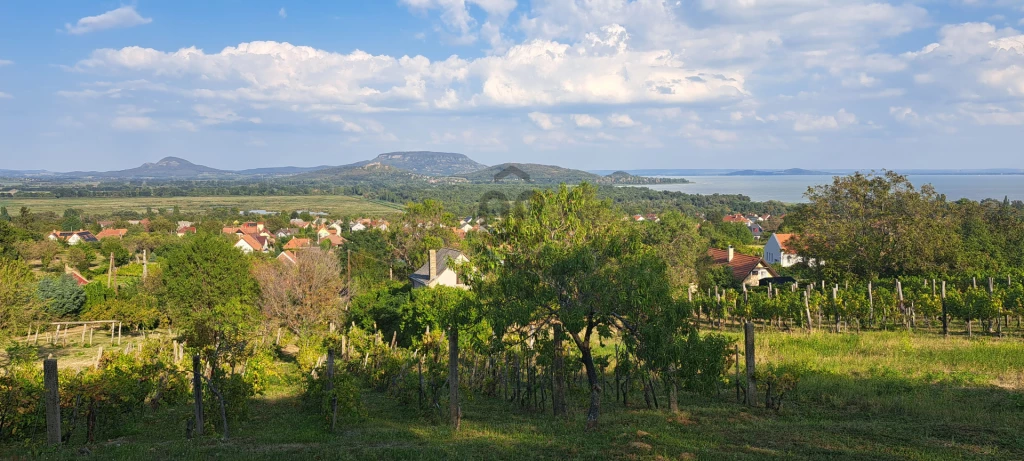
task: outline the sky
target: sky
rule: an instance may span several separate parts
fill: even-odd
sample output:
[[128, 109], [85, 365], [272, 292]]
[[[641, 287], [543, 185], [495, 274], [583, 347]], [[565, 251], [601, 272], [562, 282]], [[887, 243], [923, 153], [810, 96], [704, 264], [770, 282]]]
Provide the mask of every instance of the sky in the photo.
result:
[[129, 168], [170, 155], [222, 169], [346, 164], [391, 151], [426, 150], [464, 153], [482, 163], [533, 162], [585, 169], [692, 168], [1024, 168], [1024, 0], [342, 0], [327, 2], [240, 0], [113, 1], [39, 0], [0, 2], [0, 169], [101, 170]]

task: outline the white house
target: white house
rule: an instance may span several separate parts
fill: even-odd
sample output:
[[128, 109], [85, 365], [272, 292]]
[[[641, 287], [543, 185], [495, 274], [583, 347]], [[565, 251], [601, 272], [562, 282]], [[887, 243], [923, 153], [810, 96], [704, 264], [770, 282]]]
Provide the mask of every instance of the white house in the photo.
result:
[[438, 250], [429, 250], [428, 261], [409, 277], [415, 288], [427, 287], [431, 288], [440, 285], [459, 288], [468, 289], [464, 279], [458, 274], [452, 266], [458, 263], [468, 262], [468, 258], [458, 250], [445, 248]]
[[353, 232], [362, 231], [367, 229], [367, 228], [364, 224], [360, 222], [357, 222], [352, 225], [351, 224], [350, 230]]
[[789, 267], [794, 265], [803, 261], [803, 258], [794, 251], [792, 244], [797, 235], [795, 234], [780, 234], [776, 233], [771, 236], [765, 246], [764, 251], [764, 260], [770, 264], [779, 264], [783, 267]]
[[246, 234], [242, 234], [238, 242], [234, 246], [240, 249], [245, 253], [262, 252], [268, 251], [269, 246], [268, 241], [265, 237]]

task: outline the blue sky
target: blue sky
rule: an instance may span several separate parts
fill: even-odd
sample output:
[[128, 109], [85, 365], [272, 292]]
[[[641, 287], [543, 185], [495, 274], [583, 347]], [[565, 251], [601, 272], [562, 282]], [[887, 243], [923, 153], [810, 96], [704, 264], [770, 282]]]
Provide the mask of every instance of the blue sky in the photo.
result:
[[311, 2], [244, 0], [202, 1], [46, 1], [0, 2], [0, 169], [99, 170], [126, 168], [172, 155], [219, 168], [343, 164], [398, 150], [460, 151], [487, 165], [509, 161], [547, 163], [586, 169], [645, 168], [1024, 168], [1024, 2], [1017, 0], [399, 0]]

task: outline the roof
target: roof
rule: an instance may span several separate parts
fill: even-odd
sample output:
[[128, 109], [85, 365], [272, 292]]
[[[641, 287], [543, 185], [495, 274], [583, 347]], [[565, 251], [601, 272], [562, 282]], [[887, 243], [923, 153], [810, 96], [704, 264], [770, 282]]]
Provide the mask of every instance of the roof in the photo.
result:
[[125, 236], [128, 231], [127, 229], [104, 229], [96, 235], [96, 238], [101, 239], [109, 237], [116, 237], [121, 238]]
[[724, 222], [732, 222], [747, 223], [751, 220], [741, 214], [738, 213], [733, 215], [728, 215], [722, 218]]
[[255, 250], [261, 251], [264, 247], [266, 240], [265, 238], [248, 234], [241, 234], [240, 240], [245, 242], [248, 245]]
[[712, 248], [708, 250], [708, 256], [711, 257], [713, 265], [718, 266], [729, 266], [735, 279], [742, 281], [746, 279], [759, 263], [762, 263], [773, 277], [777, 277], [778, 275], [771, 266], [760, 257], [746, 255], [734, 252], [732, 261], [728, 261], [728, 250], [724, 250]]
[[789, 245], [798, 234], [781, 234], [777, 233], [773, 235], [778, 240], [781, 250], [782, 250], [788, 253], [795, 253]]
[[182, 227], [178, 228], [176, 232], [179, 234], [192, 233], [196, 233], [197, 231], [195, 227], [193, 226], [189, 226], [185, 227]]
[[311, 246], [312, 244], [311, 239], [307, 238], [294, 238], [282, 247], [287, 250], [290, 249], [299, 249]]
[[295, 265], [297, 264], [297, 257], [295, 253], [290, 251], [285, 251], [280, 253], [276, 259], [284, 263]]
[[68, 269], [66, 273], [73, 278], [78, 285], [81, 286], [88, 285], [89, 281], [77, 271], [72, 269]]
[[[442, 274], [448, 267], [448, 263], [449, 259], [454, 261], [460, 257], [467, 258], [461, 251], [448, 248], [443, 248], [436, 251], [436, 271], [435, 276]], [[429, 261], [424, 264], [411, 275], [409, 277], [413, 282], [417, 282], [426, 285], [431, 281], [429, 278]]]
[[332, 246], [339, 246], [348, 241], [339, 235], [335, 234], [330, 234], [322, 239], [330, 241]]

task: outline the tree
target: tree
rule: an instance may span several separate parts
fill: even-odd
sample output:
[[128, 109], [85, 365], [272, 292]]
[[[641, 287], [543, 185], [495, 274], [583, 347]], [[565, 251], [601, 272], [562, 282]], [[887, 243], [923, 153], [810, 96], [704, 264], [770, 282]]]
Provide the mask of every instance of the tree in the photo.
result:
[[108, 258], [112, 253], [114, 256], [114, 261], [117, 266], [122, 266], [129, 263], [132, 255], [131, 252], [126, 249], [121, 239], [114, 237], [103, 238], [101, 242], [100, 247], [101, 256]]
[[68, 207], [63, 214], [63, 220], [61, 226], [62, 230], [69, 231], [79, 230], [83, 228], [83, 223], [79, 211]]
[[6, 221], [0, 220], [0, 258], [15, 259], [19, 256], [18, 250], [16, 247], [16, 243], [23, 239], [22, 236], [22, 232]]
[[[587, 416], [587, 428], [595, 428], [599, 419], [601, 386], [593, 354], [593, 335], [606, 336], [614, 328], [640, 342], [649, 337], [641, 330], [651, 322], [660, 321], [657, 313], [674, 308], [669, 303], [672, 289], [665, 262], [658, 254], [656, 246], [644, 243], [643, 236], [636, 226], [624, 223], [607, 202], [598, 200], [593, 186], [585, 183], [572, 188], [563, 185], [556, 191], [549, 190], [535, 193], [526, 205], [518, 205], [495, 229], [498, 245], [491, 260], [477, 257], [486, 275], [478, 282], [488, 297], [486, 313], [492, 324], [502, 328], [518, 325], [552, 325], [555, 329], [555, 351], [561, 350], [557, 337], [561, 334], [567, 335], [580, 353], [590, 388], [590, 404]], [[557, 393], [553, 392], [553, 399], [565, 399]], [[553, 369], [553, 375], [558, 376], [561, 370]], [[556, 351], [555, 364], [561, 360]]]
[[71, 275], [63, 274], [58, 276], [43, 278], [38, 285], [38, 296], [45, 304], [45, 310], [49, 313], [58, 317], [62, 317], [79, 313], [84, 305], [86, 297], [83, 289]]
[[955, 267], [958, 234], [948, 231], [955, 228], [956, 220], [949, 204], [929, 184], [917, 189], [903, 176], [887, 170], [883, 175], [857, 173], [847, 177], [836, 177], [832, 183], [809, 188], [805, 195], [809, 202], [787, 217], [787, 226], [791, 223], [802, 236], [795, 244], [800, 247], [796, 251], [807, 260], [824, 261], [814, 267], [822, 278], [836, 282], [851, 275], [863, 280], [943, 273]]
[[66, 253], [67, 263], [80, 272], [86, 272], [91, 266], [94, 253], [91, 248], [84, 244], [70, 247]]
[[162, 275], [164, 284], [163, 298], [166, 303], [172, 321], [189, 345], [206, 350], [213, 359], [226, 343], [237, 343], [253, 327], [258, 314], [255, 305], [259, 296], [259, 287], [250, 272], [250, 264], [244, 254], [218, 235], [198, 234], [167, 254]]
[[325, 327], [329, 321], [336, 320], [339, 312], [340, 305], [339, 294], [344, 286], [339, 276], [340, 270], [337, 258], [329, 252], [314, 248], [299, 251], [296, 255], [296, 264], [283, 264], [277, 261], [258, 262], [254, 270], [254, 275], [260, 286], [259, 304], [266, 317], [281, 324], [293, 332], [301, 339], [309, 338], [312, 329]]
[[0, 331], [9, 329], [13, 324], [22, 323], [37, 317], [40, 304], [39, 300], [36, 296], [37, 283], [29, 267], [23, 262], [15, 260], [0, 259]]
[[9, 214], [8, 213], [7, 207], [3, 206], [0, 206], [0, 221], [10, 222], [11, 218]]

